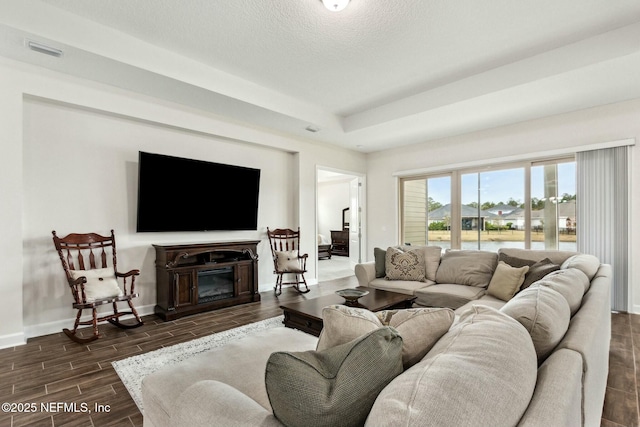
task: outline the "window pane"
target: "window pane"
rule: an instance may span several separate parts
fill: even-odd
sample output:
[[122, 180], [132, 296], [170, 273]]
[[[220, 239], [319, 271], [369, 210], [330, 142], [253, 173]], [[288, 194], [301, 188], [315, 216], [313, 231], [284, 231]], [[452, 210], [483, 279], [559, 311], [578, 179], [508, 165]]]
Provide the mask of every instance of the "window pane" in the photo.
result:
[[480, 231], [483, 227], [482, 220], [482, 214], [479, 210], [479, 185], [480, 173], [470, 173], [461, 175], [461, 209], [460, 213], [461, 221], [460, 227], [461, 233], [461, 249], [479, 249], [480, 245]]
[[403, 234], [402, 243], [416, 245], [425, 245], [427, 240], [427, 203], [426, 180], [422, 179], [420, 180], [408, 180], [403, 182], [403, 196], [404, 202], [403, 207]]
[[428, 179], [428, 244], [442, 247], [443, 248], [451, 248], [451, 178], [448, 176]]
[[525, 237], [524, 186], [525, 168], [514, 168], [462, 175], [462, 249], [479, 249], [493, 251], [506, 247], [524, 248]]
[[531, 249], [544, 249], [577, 250], [576, 237], [576, 228], [577, 224], [576, 209], [575, 162], [539, 165], [531, 167], [531, 220], [532, 224]]
[[403, 234], [402, 243], [416, 245], [436, 245], [446, 248], [450, 247], [451, 178], [449, 176], [423, 179], [409, 180], [403, 180]]

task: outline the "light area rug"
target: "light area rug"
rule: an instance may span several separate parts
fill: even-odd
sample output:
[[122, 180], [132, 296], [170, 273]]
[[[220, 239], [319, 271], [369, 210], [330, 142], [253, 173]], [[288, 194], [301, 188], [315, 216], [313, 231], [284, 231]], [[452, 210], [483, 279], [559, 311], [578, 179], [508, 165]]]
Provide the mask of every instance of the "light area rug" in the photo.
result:
[[232, 340], [236, 340], [272, 328], [283, 327], [283, 315], [249, 324], [182, 343], [126, 358], [121, 360], [112, 362], [114, 368], [141, 412], [144, 413], [141, 392], [141, 385], [144, 377], [164, 367], [171, 366], [196, 355], [224, 345]]

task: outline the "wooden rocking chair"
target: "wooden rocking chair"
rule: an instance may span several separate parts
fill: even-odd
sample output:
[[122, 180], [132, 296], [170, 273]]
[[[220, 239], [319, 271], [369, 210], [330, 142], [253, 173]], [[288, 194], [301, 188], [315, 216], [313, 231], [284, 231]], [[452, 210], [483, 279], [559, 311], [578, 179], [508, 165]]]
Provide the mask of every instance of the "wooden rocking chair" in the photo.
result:
[[[74, 299], [73, 308], [78, 310], [73, 330], [63, 329], [64, 333], [72, 340], [79, 343], [87, 343], [99, 338], [98, 322], [106, 321], [120, 328], [127, 329], [140, 327], [143, 323], [132, 303], [132, 299], [139, 295], [135, 291], [135, 279], [139, 274], [139, 270], [132, 270], [126, 273], [120, 273], [117, 269], [116, 246], [114, 231], [111, 229], [111, 236], [101, 236], [95, 233], [81, 234], [72, 233], [60, 239], [52, 230], [54, 244], [59, 255], [70, 288]], [[77, 335], [78, 325], [93, 325], [93, 335], [83, 339]], [[109, 303], [113, 304], [113, 313], [98, 317], [97, 307]], [[134, 315], [136, 324], [122, 324], [119, 318], [126, 315]], [[92, 311], [92, 320], [80, 321], [82, 313], [86, 309]], [[117, 303], [127, 301], [130, 311], [118, 311]], [[122, 278], [123, 284], [122, 289], [118, 283], [117, 278]], [[127, 290], [127, 278], [130, 278], [130, 284]], [[88, 266], [86, 262], [85, 257], [88, 257]], [[111, 258], [110, 266], [107, 258]], [[96, 264], [98, 257], [100, 265]]]
[[[309, 254], [299, 254], [300, 238], [300, 230], [294, 231], [290, 229], [276, 229], [271, 232], [267, 226], [267, 231], [274, 264], [274, 272], [277, 276], [276, 283], [274, 289], [276, 297], [282, 293], [282, 285], [293, 285], [294, 289], [300, 293], [306, 293], [310, 291], [307, 285], [304, 275], [306, 272], [306, 262]], [[295, 280], [284, 282], [283, 277], [285, 274], [294, 275]], [[304, 284], [306, 290], [301, 290], [300, 284]]]

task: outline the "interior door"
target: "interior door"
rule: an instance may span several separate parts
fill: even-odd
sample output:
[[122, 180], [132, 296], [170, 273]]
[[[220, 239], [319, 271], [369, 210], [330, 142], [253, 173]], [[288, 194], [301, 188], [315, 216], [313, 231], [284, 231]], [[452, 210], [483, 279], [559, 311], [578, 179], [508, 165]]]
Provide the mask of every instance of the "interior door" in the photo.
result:
[[361, 263], [362, 230], [361, 209], [360, 203], [361, 197], [360, 193], [362, 186], [360, 177], [356, 177], [350, 181], [350, 207], [349, 211], [350, 215], [349, 230], [349, 253], [350, 263], [353, 269], [357, 263]]

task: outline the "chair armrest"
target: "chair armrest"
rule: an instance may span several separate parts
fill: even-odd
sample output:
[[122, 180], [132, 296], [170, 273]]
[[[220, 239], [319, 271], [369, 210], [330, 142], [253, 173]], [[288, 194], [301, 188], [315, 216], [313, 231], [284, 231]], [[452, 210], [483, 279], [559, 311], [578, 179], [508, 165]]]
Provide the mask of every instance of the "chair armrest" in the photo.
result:
[[172, 426], [209, 427], [214, 423], [221, 426], [236, 427], [251, 427], [255, 426], [268, 427], [283, 426], [270, 412], [255, 401], [232, 386], [218, 381], [208, 380], [203, 380], [192, 385], [183, 392], [175, 403], [175, 410], [171, 417]]
[[75, 300], [75, 304], [82, 304], [86, 303], [86, 297], [85, 292], [84, 285], [87, 281], [86, 276], [81, 276], [74, 280], [70, 278], [68, 281], [70, 287]]
[[131, 270], [125, 273], [115, 272], [116, 277], [125, 277], [136, 276], [140, 275], [140, 271], [137, 269], [133, 269], [135, 270]]
[[[125, 295], [131, 295], [135, 293], [135, 279], [140, 273], [139, 269], [134, 269], [124, 273], [115, 272], [116, 278], [124, 278], [123, 289]], [[129, 284], [129, 291], [127, 291], [127, 277], [131, 277], [131, 280]]]
[[371, 281], [375, 279], [375, 261], [367, 262], [366, 263], [356, 264], [355, 269], [355, 274], [358, 280], [360, 286], [368, 286]]

